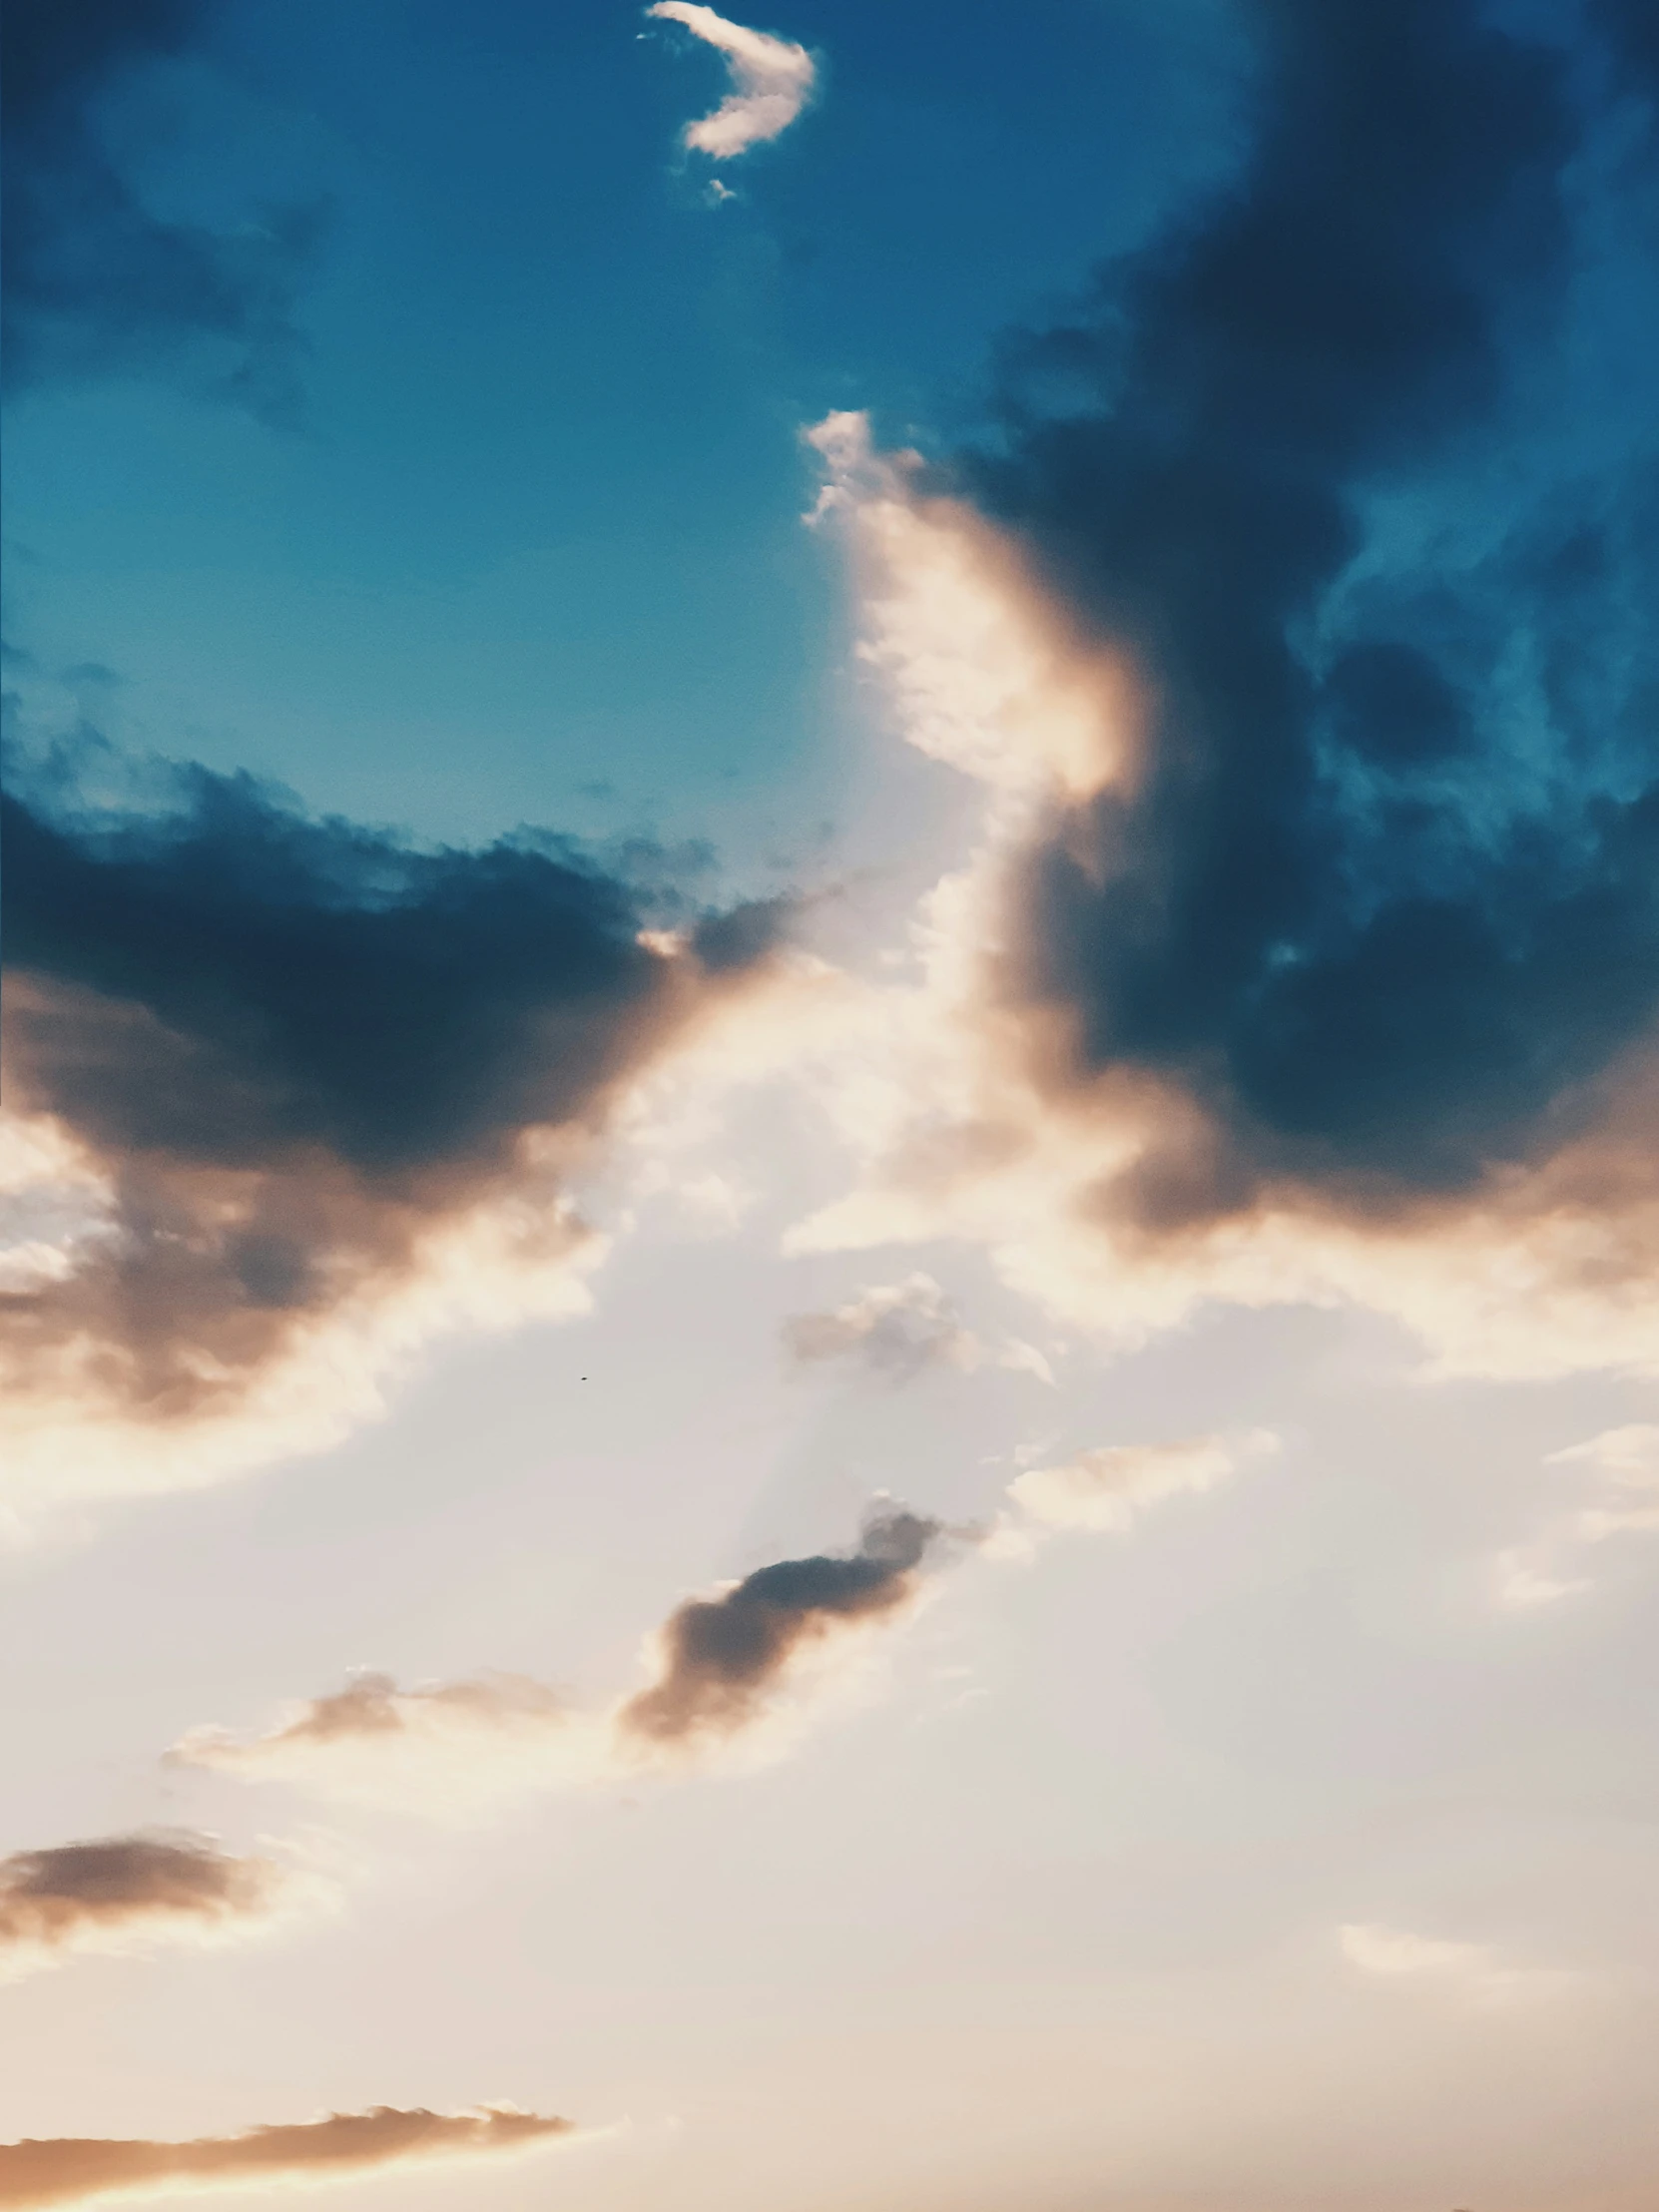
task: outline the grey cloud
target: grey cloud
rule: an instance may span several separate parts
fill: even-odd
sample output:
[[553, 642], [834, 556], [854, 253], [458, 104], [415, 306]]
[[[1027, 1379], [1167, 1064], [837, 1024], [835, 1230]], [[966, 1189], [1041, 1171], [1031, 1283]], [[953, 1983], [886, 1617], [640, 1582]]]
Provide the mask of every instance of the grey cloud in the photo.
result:
[[193, 1835], [140, 1833], [17, 1853], [0, 1861], [0, 1969], [42, 1963], [78, 1948], [111, 1946], [127, 1938], [214, 1936], [269, 1915], [287, 1887], [284, 1872], [270, 1860], [228, 1856], [208, 1839]]
[[258, 2126], [239, 2134], [182, 2141], [67, 2139], [24, 2140], [0, 2146], [0, 2205], [19, 2209], [78, 2203], [115, 2195], [167, 2192], [182, 2186], [263, 2187], [278, 2182], [302, 2185], [348, 2179], [398, 2165], [528, 2151], [572, 2134], [573, 2122], [500, 2104], [456, 2113], [378, 2106], [362, 2113], [336, 2114], [297, 2124]]
[[663, 1631], [661, 1678], [623, 1707], [618, 1723], [625, 1734], [662, 1744], [692, 1743], [705, 1736], [732, 1734], [752, 1719], [798, 1652], [843, 1624], [880, 1616], [902, 1605], [916, 1593], [919, 1567], [943, 1528], [934, 1520], [896, 1509], [873, 1515], [853, 1553], [814, 1555], [764, 1566], [715, 1599], [690, 1599], [672, 1614]]

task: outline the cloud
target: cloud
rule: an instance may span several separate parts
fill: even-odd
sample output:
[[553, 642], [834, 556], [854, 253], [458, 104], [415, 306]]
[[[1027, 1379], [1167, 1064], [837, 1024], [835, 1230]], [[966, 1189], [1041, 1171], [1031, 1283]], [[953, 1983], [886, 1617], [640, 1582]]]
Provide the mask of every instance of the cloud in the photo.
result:
[[1532, 1610], [1593, 1588], [1593, 1576], [1573, 1570], [1584, 1566], [1594, 1547], [1623, 1534], [1659, 1534], [1659, 1426], [1630, 1424], [1604, 1431], [1582, 1443], [1549, 1454], [1545, 1464], [1584, 1470], [1604, 1484], [1599, 1501], [1553, 1517], [1533, 1542], [1501, 1551], [1492, 1565], [1496, 1602], [1510, 1610]]
[[19, 2209], [201, 2188], [262, 2188], [276, 2184], [308, 2186], [349, 2180], [390, 2167], [542, 2150], [575, 2130], [570, 2120], [523, 2111], [510, 2104], [493, 2104], [455, 2113], [379, 2106], [358, 2114], [333, 2113], [306, 2123], [258, 2126], [236, 2135], [180, 2141], [69, 2139], [27, 2140], [0, 2146], [0, 2205]]
[[718, 160], [729, 159], [780, 136], [799, 116], [814, 92], [817, 68], [806, 48], [725, 20], [714, 9], [691, 0], [659, 0], [645, 12], [651, 17], [675, 22], [726, 55], [733, 90], [713, 113], [686, 126], [683, 136], [686, 146]]
[[648, 929], [644, 895], [559, 838], [525, 832], [482, 850], [419, 851], [339, 820], [311, 821], [281, 792], [194, 767], [169, 773], [164, 811], [103, 814], [19, 790], [5, 799], [6, 1130], [0, 1133], [0, 1186], [21, 1218], [0, 1319], [13, 1500], [162, 1486], [328, 1441], [375, 1406], [377, 1378], [434, 1329], [579, 1310], [597, 1245], [564, 1194], [569, 1173], [648, 1066], [746, 988], [777, 931], [771, 907]]
[[1054, 1379], [1048, 1362], [1036, 1348], [1013, 1339], [994, 1351], [961, 1324], [954, 1307], [933, 1278], [916, 1271], [896, 1285], [868, 1287], [850, 1301], [831, 1311], [791, 1316], [784, 1325], [784, 1342], [793, 1359], [804, 1365], [852, 1358], [886, 1381], [903, 1383], [936, 1367], [971, 1373], [987, 1364], [1030, 1374], [1051, 1384]]
[[1, 60], [5, 118], [3, 165], [7, 268], [2, 338], [6, 381], [12, 388], [110, 371], [149, 370], [204, 342], [229, 361], [218, 388], [270, 417], [289, 416], [296, 400], [295, 366], [303, 344], [292, 318], [293, 291], [315, 246], [321, 220], [317, 208], [266, 209], [236, 233], [162, 219], [150, 211], [101, 136], [100, 102], [144, 69], [201, 51], [219, 11], [213, 0], [16, 0], [6, 10]]
[[[982, 786], [979, 839], [915, 913], [912, 975], [867, 991], [863, 1020], [802, 1072], [854, 1162], [853, 1186], [789, 1232], [796, 1253], [967, 1238], [1055, 1317], [1131, 1345], [1211, 1302], [1360, 1304], [1400, 1319], [1446, 1370], [1498, 1376], [1657, 1366], [1659, 1296], [1659, 792], [1652, 770], [1654, 488], [1639, 425], [1609, 423], [1617, 464], [1579, 456], [1580, 423], [1528, 429], [1511, 363], [1525, 338], [1561, 328], [1573, 258], [1561, 176], [1580, 140], [1563, 58], [1416, 0], [1400, 9], [1275, 10], [1259, 144], [1237, 183], [1109, 273], [1073, 323], [1010, 343], [999, 445], [943, 463], [875, 450], [862, 417], [836, 413], [810, 433], [830, 479], [815, 514], [843, 539], [863, 609], [861, 655], [882, 679], [905, 740]], [[1050, 347], [1065, 351], [1077, 411], [1045, 414], [1025, 392]], [[1495, 488], [1493, 450], [1524, 454]]]
[[1027, 1469], [1008, 1485], [1008, 1495], [1034, 1520], [1050, 1528], [1119, 1533], [1127, 1531], [1146, 1510], [1175, 1495], [1206, 1492], [1228, 1479], [1246, 1463], [1277, 1450], [1279, 1439], [1269, 1430], [1257, 1430], [1238, 1440], [1211, 1434], [1163, 1444], [1115, 1445], [1086, 1450], [1069, 1462]]
[[762, 1567], [717, 1597], [688, 1600], [672, 1614], [661, 1633], [658, 1679], [622, 1707], [617, 1723], [624, 1736], [659, 1746], [675, 1746], [732, 1736], [752, 1722], [802, 1652], [852, 1623], [878, 1619], [902, 1607], [917, 1594], [920, 1565], [943, 1529], [939, 1522], [895, 1508], [871, 1516], [854, 1553], [815, 1555]]
[[1339, 1946], [1346, 1962], [1365, 1976], [1434, 1993], [1482, 2008], [1558, 1997], [1583, 1986], [1583, 1977], [1567, 1970], [1507, 1965], [1488, 1947], [1470, 1942], [1427, 1937], [1374, 1924], [1347, 1924], [1339, 1930]]
[[12, 1979], [60, 1962], [72, 1952], [141, 1950], [162, 1942], [220, 1943], [257, 1932], [297, 1902], [305, 1885], [271, 1859], [230, 1857], [201, 1835], [171, 1833], [133, 1834], [19, 1853], [0, 1861], [0, 1979]]
[[193, 1730], [168, 1755], [173, 1760], [254, 1780], [280, 1780], [336, 1798], [365, 1800], [441, 1818], [463, 1818], [498, 1798], [537, 1788], [595, 1786], [681, 1773], [735, 1751], [748, 1763], [788, 1747], [812, 1705], [845, 1681], [863, 1629], [889, 1621], [921, 1597], [924, 1561], [945, 1532], [939, 1522], [891, 1506], [872, 1513], [853, 1552], [776, 1561], [712, 1595], [686, 1599], [647, 1643], [645, 1687], [607, 1706], [581, 1707], [522, 1677], [496, 1675], [402, 1691], [384, 1674], [359, 1675], [344, 1690], [291, 1707], [266, 1735], [241, 1740], [216, 1727]]

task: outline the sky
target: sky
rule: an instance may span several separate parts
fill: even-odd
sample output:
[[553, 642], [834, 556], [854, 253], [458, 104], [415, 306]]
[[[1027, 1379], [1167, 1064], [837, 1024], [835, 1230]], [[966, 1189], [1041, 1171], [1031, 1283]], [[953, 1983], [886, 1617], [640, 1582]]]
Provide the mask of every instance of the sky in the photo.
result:
[[736, 20], [700, 4], [14, 0], [5, 17], [5, 1098], [0, 1113], [0, 2205], [296, 2203], [462, 2212], [1645, 2212], [1659, 2167], [1651, 1695], [1659, 1544], [1659, 38], [1648, 0], [908, 0]]

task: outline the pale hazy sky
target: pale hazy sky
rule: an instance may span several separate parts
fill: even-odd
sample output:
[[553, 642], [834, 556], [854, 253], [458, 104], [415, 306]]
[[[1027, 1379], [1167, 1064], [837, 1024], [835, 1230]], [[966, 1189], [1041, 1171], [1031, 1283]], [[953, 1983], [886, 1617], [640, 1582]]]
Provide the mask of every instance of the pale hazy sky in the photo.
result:
[[833, 7], [749, 27], [699, 7], [14, 1], [6, 22], [9, 429], [5, 1472], [0, 1478], [0, 2204], [236, 2205], [261, 2186], [393, 2212], [1646, 2212], [1659, 2170], [1652, 1693], [1659, 1544], [1659, 971], [1653, 226], [1659, 52], [1643, 5], [1252, 4]]

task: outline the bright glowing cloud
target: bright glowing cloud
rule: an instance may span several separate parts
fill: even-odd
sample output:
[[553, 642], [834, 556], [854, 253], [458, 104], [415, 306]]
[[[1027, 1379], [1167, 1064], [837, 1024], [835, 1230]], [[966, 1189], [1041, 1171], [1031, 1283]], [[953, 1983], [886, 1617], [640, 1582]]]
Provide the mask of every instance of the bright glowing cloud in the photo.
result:
[[804, 47], [732, 22], [696, 0], [659, 0], [645, 11], [650, 17], [675, 22], [725, 55], [734, 89], [714, 112], [686, 126], [683, 136], [686, 147], [725, 161], [780, 136], [799, 116], [813, 93], [817, 66]]
[[1050, 1528], [1125, 1533], [1145, 1511], [1177, 1495], [1205, 1493], [1231, 1477], [1243, 1464], [1276, 1451], [1279, 1439], [1271, 1431], [1257, 1430], [1238, 1440], [1209, 1435], [1163, 1444], [1106, 1446], [1086, 1451], [1067, 1463], [1026, 1469], [1008, 1485], [1008, 1495], [1032, 1518]]
[[238, 2134], [181, 2141], [62, 2139], [27, 2140], [0, 2145], [0, 2205], [17, 2208], [44, 2207], [201, 2189], [264, 2189], [283, 2185], [304, 2188], [357, 2179], [389, 2168], [533, 2152], [574, 2134], [574, 2123], [502, 2103], [451, 2113], [380, 2106], [361, 2113], [333, 2113], [302, 2123], [258, 2126]]

